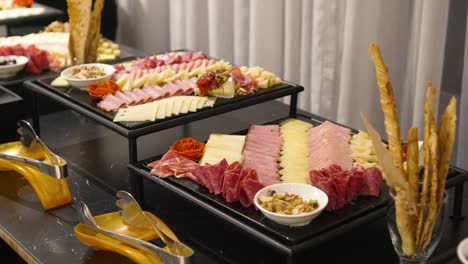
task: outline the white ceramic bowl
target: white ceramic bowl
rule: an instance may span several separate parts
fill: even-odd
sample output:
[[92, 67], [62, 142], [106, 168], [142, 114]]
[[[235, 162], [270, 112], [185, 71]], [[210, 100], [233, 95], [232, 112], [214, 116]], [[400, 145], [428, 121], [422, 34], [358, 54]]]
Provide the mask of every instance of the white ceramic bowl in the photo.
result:
[[464, 264], [468, 264], [468, 238], [465, 238], [465, 239], [461, 241], [457, 248], [457, 254], [460, 261]]
[[[61, 72], [61, 77], [65, 79], [68, 83], [70, 85], [81, 89], [85, 89], [89, 85], [110, 79], [115, 71], [115, 69], [112, 65], [99, 63], [90, 63], [88, 64], [83, 64], [70, 67], [66, 69]], [[82, 66], [96, 66], [102, 69], [106, 74], [102, 76], [96, 78], [84, 79], [76, 79], [70, 78], [68, 77], [73, 69]]]
[[0, 56], [0, 59], [14, 59], [16, 60], [16, 64], [8, 65], [0, 65], [0, 78], [7, 78], [12, 77], [18, 74], [25, 67], [29, 60], [27, 57], [23, 56], [16, 56], [12, 55], [10, 56]]
[[[301, 226], [309, 224], [313, 219], [320, 215], [320, 214], [327, 205], [328, 203], [328, 196], [321, 190], [313, 186], [307, 184], [297, 183], [279, 183], [273, 185], [267, 186], [257, 192], [254, 198], [255, 204], [264, 215], [271, 220], [279, 224], [291, 226]], [[305, 200], [317, 200], [319, 205], [317, 209], [309, 213], [305, 213], [297, 215], [290, 215], [275, 213], [262, 208], [258, 200], [261, 197], [267, 194], [268, 190], [273, 190], [277, 192], [285, 192], [289, 194], [295, 194], [299, 196]]]

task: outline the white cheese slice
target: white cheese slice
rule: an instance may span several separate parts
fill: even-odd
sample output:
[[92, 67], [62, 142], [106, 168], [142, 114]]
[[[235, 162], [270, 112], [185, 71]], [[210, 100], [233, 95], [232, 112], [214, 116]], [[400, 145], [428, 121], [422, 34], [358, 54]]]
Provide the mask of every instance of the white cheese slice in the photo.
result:
[[155, 119], [156, 113], [158, 109], [158, 103], [153, 102], [121, 109], [118, 112], [114, 118], [113, 122], [122, 122], [124, 121], [129, 122], [136, 121], [134, 122], [145, 121], [154, 121]]
[[173, 114], [174, 99], [175, 98], [171, 97], [163, 100], [167, 101], [166, 102], [166, 109], [165, 116], [168, 117], [172, 116]]
[[197, 105], [197, 109], [199, 109], [203, 108], [203, 107], [208, 99], [207, 97], [199, 97], [198, 103]]
[[236, 161], [241, 162], [242, 162], [243, 158], [242, 154], [227, 151], [223, 151], [211, 149], [206, 151], [200, 162], [201, 165], [207, 164], [207, 163], [211, 164], [215, 164], [220, 162], [221, 160], [226, 159], [226, 161], [230, 164]]
[[197, 106], [200, 99], [200, 97], [194, 97], [196, 96], [192, 97], [192, 99], [191, 103], [189, 107], [189, 111], [192, 112], [196, 112], [197, 110]]
[[208, 97], [208, 98], [203, 107], [213, 107], [215, 103], [217, 98], [215, 97]]
[[180, 112], [181, 113], [183, 114], [188, 113], [191, 103], [191, 101], [194, 99], [190, 96], [184, 96], [184, 98]]
[[62, 77], [60, 76], [58, 77], [52, 81], [51, 85], [55, 87], [67, 87], [69, 86], [68, 82]]
[[174, 97], [174, 103], [172, 111], [173, 116], [174, 115], [179, 115], [182, 107], [183, 99], [184, 101], [183, 96], [178, 96]]
[[159, 103], [158, 109], [156, 114], [156, 118], [159, 119], [164, 119], [166, 116], [166, 106], [167, 108], [166, 100], [162, 99], [164, 100], [160, 100]]

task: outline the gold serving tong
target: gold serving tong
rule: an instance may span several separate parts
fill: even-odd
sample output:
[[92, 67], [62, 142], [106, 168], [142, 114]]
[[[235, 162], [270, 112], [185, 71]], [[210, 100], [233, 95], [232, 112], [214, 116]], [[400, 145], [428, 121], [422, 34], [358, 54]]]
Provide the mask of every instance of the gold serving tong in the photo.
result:
[[[175, 235], [160, 219], [148, 212], [141, 212], [153, 222], [157, 223], [158, 229], [151, 228], [151, 223], [144, 224], [139, 222], [138, 226], [131, 220], [121, 217], [122, 211], [117, 214], [112, 213], [112, 218], [118, 217], [121, 219], [113, 222], [119, 222], [121, 226], [127, 226], [124, 228], [121, 227], [114, 230], [107, 228], [101, 223], [97, 223], [100, 216], [93, 217], [86, 204], [80, 201], [78, 204], [78, 214], [80, 222], [75, 228], [75, 232], [78, 238], [84, 243], [97, 249], [101, 249], [113, 251], [126, 256], [138, 263], [154, 263], [177, 264], [187, 264], [191, 263], [191, 257], [194, 251], [180, 243]], [[132, 230], [132, 234], [136, 236], [144, 230], [144, 233], [152, 232], [164, 241], [163, 236], [169, 236], [171, 240], [182, 245], [181, 254], [174, 253], [167, 243], [167, 248], [161, 248], [151, 243], [144, 241], [140, 234], [139, 238], [128, 234], [124, 234], [121, 230]], [[120, 200], [117, 204], [121, 205], [124, 203]]]
[[[4, 153], [0, 152], [0, 158], [5, 160], [17, 162], [34, 167], [44, 174], [57, 179], [61, 179], [67, 177], [67, 162], [62, 158], [51, 151], [37, 135], [31, 125], [26, 120], [21, 120], [17, 123], [19, 127], [17, 132], [20, 136], [19, 139], [23, 146], [19, 145], [18, 148], [6, 148]], [[26, 156], [26, 155], [34, 157], [32, 158]], [[2, 151], [1, 147], [0, 151]]]
[[51, 209], [71, 202], [71, 194], [65, 177], [67, 176], [67, 165], [66, 161], [49, 150], [49, 149], [40, 139], [27, 121], [22, 120], [18, 122], [19, 141], [0, 144], [0, 171], [15, 171], [26, 179], [33, 189], [45, 210]]

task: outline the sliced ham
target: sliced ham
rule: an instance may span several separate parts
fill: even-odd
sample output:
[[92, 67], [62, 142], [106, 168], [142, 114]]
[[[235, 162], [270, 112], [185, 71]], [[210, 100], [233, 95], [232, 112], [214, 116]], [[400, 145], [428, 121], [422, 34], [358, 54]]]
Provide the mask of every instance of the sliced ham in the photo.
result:
[[351, 138], [349, 129], [343, 127], [327, 121], [320, 125], [320, 126], [308, 129], [309, 164], [309, 170], [319, 170], [333, 165], [337, 165], [346, 170], [352, 169], [352, 159], [348, 142]]
[[190, 172], [197, 168], [199, 166], [198, 163], [184, 157], [177, 155], [174, 151], [170, 150], [159, 160], [147, 165], [153, 169], [149, 173], [162, 178], [171, 176], [180, 177], [190, 177]]
[[98, 108], [108, 112], [117, 110], [122, 107], [144, 103], [160, 99], [178, 95], [187, 94], [191, 94], [196, 87], [195, 84], [197, 78], [193, 78], [196, 80], [176, 80], [168, 83], [161, 87], [155, 84], [150, 85], [146, 85], [141, 89], [134, 89], [130, 91], [121, 92], [121, 90], [112, 96], [107, 95], [97, 104]]
[[281, 148], [282, 140], [279, 134], [279, 125], [268, 125], [264, 126], [258, 125], [252, 125], [249, 129], [243, 153], [244, 157], [244, 165], [246, 168], [250, 168], [256, 171], [259, 182], [265, 186], [280, 182], [280, 179], [278, 171], [278, 160]]

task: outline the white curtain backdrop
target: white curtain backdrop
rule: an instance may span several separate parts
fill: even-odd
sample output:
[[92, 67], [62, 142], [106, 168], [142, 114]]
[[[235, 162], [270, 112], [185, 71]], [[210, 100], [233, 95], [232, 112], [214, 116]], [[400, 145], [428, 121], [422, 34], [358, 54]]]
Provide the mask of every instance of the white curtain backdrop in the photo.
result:
[[388, 67], [399, 105], [403, 137], [411, 125], [422, 126], [422, 109], [426, 84], [431, 79], [437, 88], [441, 83], [449, 0], [346, 0], [151, 0], [120, 0], [118, 36], [119, 41], [152, 53], [183, 48], [204, 51], [214, 57], [224, 58], [234, 63], [252, 66], [258, 65], [274, 72], [285, 79], [302, 85], [306, 88], [299, 98], [300, 108], [357, 128], [363, 128], [359, 115], [360, 110], [365, 112], [373, 123], [382, 130], [383, 125], [373, 67], [367, 52], [370, 42], [379, 43]]

